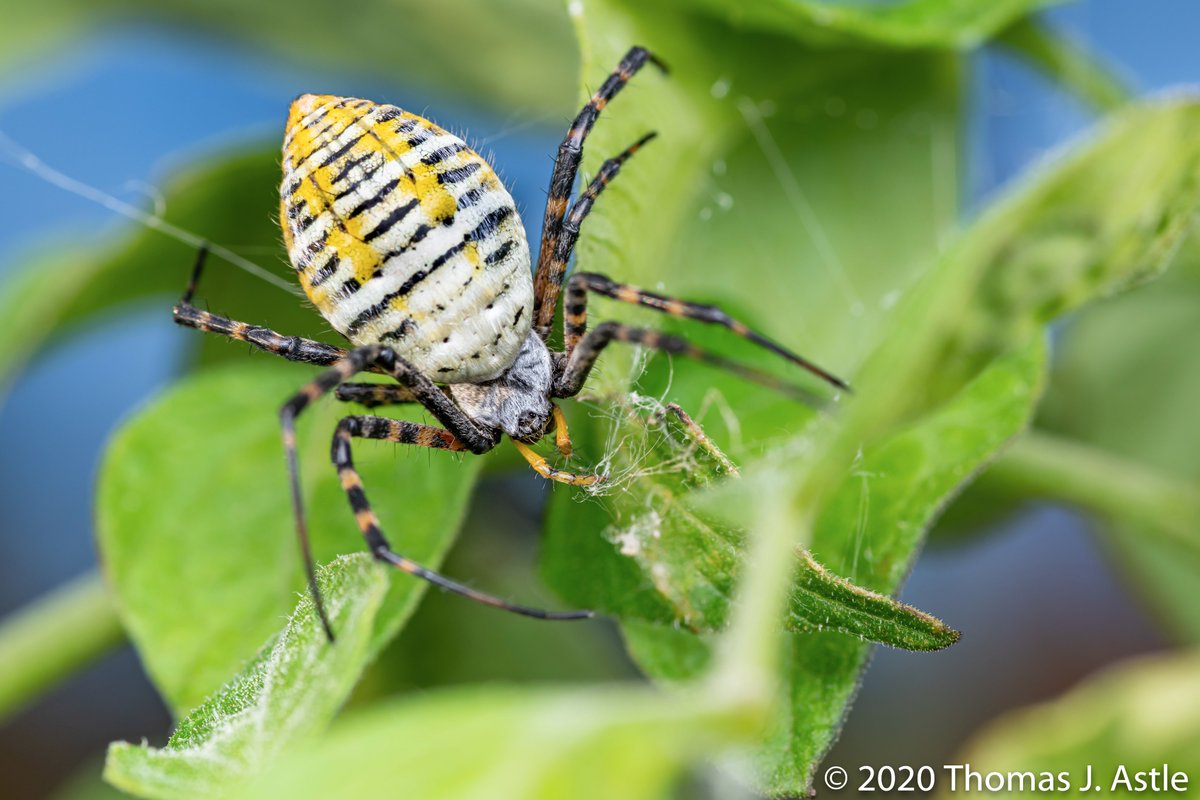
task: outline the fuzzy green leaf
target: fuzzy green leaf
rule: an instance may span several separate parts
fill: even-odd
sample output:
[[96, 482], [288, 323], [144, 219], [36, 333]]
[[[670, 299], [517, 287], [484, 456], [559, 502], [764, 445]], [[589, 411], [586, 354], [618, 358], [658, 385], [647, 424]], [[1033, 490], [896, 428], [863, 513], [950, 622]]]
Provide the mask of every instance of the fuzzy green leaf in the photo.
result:
[[891, 380], [895, 362], [909, 364], [897, 393], [915, 400], [914, 407], [892, 404], [893, 417], [931, 403], [959, 386], [1010, 346], [1040, 332], [1043, 325], [1087, 302], [1126, 290], [1160, 275], [1196, 221], [1200, 197], [1200, 106], [1193, 98], [1185, 97], [1131, 107], [1113, 116], [1084, 142], [1037, 171], [982, 217], [946, 256], [907, 306], [907, 317], [896, 321], [910, 333], [892, 338], [875, 356], [874, 370]]
[[643, 687], [604, 686], [575, 690], [470, 689], [432, 693], [417, 699], [389, 703], [350, 717], [337, 725], [321, 746], [301, 750], [260, 781], [248, 785], [237, 797], [327, 798], [333, 796], [406, 796], [431, 800], [467, 798], [521, 798], [525, 800], [607, 800], [611, 798], [643, 799], [665, 797], [673, 779], [685, 763], [708, 751], [736, 725], [736, 719], [710, 712], [703, 703], [655, 694]]
[[[1044, 350], [1036, 343], [1022, 351], [998, 361], [941, 410], [865, 452], [819, 517], [811, 545], [816, 556], [870, 589], [889, 593], [899, 585], [926, 530], [948, 498], [1007, 441], [1029, 422], [1044, 366]], [[843, 635], [826, 632], [789, 635], [783, 670], [786, 700], [780, 702], [770, 738], [756, 757], [757, 778], [771, 794], [795, 793], [808, 783], [812, 765], [826, 750], [856, 689], [869, 652], [867, 643]], [[673, 681], [695, 677], [712, 659], [704, 641], [676, 632], [664, 638], [664, 628], [638, 625], [624, 631], [634, 657], [649, 674]], [[827, 628], [866, 636], [852, 627], [862, 619], [845, 600], [829, 615]], [[923, 626], [915, 643], [904, 638], [911, 628], [886, 627], [886, 634], [866, 637], [916, 649], [931, 633]], [[817, 609], [809, 606], [804, 613], [813, 621]], [[680, 564], [677, 569], [696, 569], [696, 565]], [[790, 613], [797, 615], [795, 594]], [[803, 582], [795, 592], [803, 594]]]
[[[96, 520], [102, 560], [114, 590], [120, 614], [152, 678], [175, 711], [185, 712], [217, 689], [275, 631], [305, 586], [294, 531], [278, 418], [280, 405], [314, 374], [314, 370], [276, 362], [263, 355], [249, 363], [206, 371], [179, 383], [130, 422], [113, 438], [100, 473]], [[355, 459], [375, 509], [398, 551], [435, 569], [458, 531], [479, 461], [366, 441], [355, 445]], [[328, 456], [335, 419], [348, 411], [329, 398], [301, 417], [299, 431], [301, 470], [314, 549], [319, 562], [362, 548], [362, 540]], [[373, 654], [399, 627], [426, 588], [424, 582], [398, 573], [378, 618], [370, 649]]]
[[[720, 503], [730, 517], [749, 505], [771, 474], [793, 479], [822, 501], [811, 552], [834, 573], [883, 594], [895, 592], [940, 507], [1028, 421], [1040, 390], [1043, 359], [1039, 339], [1045, 323], [1069, 309], [1157, 274], [1196, 215], [1196, 107], [1186, 100], [1141, 107], [1119, 117], [1070, 156], [1045, 169], [987, 214], [919, 280], [953, 211], [954, 190], [928, 169], [930, 150], [955, 142], [954, 69], [928, 54], [890, 62], [887, 55], [824, 51], [818, 64], [801, 48], [786, 49], [755, 34], [726, 35], [714, 49], [704, 20], [611, 2], [586, 4], [582, 19], [589, 86], [617, 58], [622, 42], [664, 43], [660, 54], [677, 67], [668, 85], [644, 77], [633, 100], [623, 96], [620, 121], [602, 120], [589, 147], [594, 159], [642, 129], [657, 127], [673, 147], [654, 159], [633, 160], [599, 205], [581, 247], [580, 266], [700, 299], [716, 299], [772, 335], [843, 374], [866, 360], [845, 434], [834, 434], [835, 450], [815, 449], [805, 435], [781, 447], [780, 433], [809, 430], [813, 416], [703, 369], [674, 363], [667, 396], [690, 408], [723, 407], [710, 431], [747, 467], [744, 492]], [[545, 571], [552, 584], [571, 599], [617, 609], [664, 597], [678, 621], [721, 619], [739, 538], [725, 530], [710, 530], [688, 559], [683, 544], [712, 522], [696, 515], [697, 504], [658, 492], [663, 465], [685, 483], [697, 476], [688, 461], [672, 464], [627, 434], [654, 405], [636, 397], [593, 431], [579, 430], [582, 452], [602, 455], [614, 479], [601, 503], [577, 504], [559, 490], [548, 528]], [[758, 757], [759, 777], [773, 794], [803, 791], [853, 692], [868, 649], [850, 638], [813, 634], [792, 637], [783, 676], [789, 693], [770, 745]], [[653, 615], [639, 612], [625, 632], [645, 668], [662, 677], [693, 676], [707, 661], [703, 639], [645, 624]], [[639, 377], [643, 395], [659, 395], [667, 384], [660, 368], [605, 353], [609, 363], [589, 388], [606, 409]], [[792, 80], [747, 83], [741, 75], [759, 52], [773, 54], [772, 74]], [[705, 331], [688, 333], [700, 341], [754, 358], [751, 352]], [[676, 557], [644, 569], [635, 562], [656, 550]], [[909, 112], [924, 101], [923, 126], [916, 126], [888, 100]], [[649, 214], [657, 221], [651, 230], [625, 228]], [[656, 34], [665, 28], [687, 29], [689, 39]], [[609, 305], [592, 314], [634, 316]], [[776, 454], [763, 467], [752, 466], [761, 452]], [[888, 197], [889, 187], [904, 187], [905, 199]], [[607, 536], [580, 536], [593, 528]], [[616, 508], [616, 524], [603, 521]]]
[[224, 796], [272, 762], [286, 747], [321, 730], [347, 698], [365, 664], [376, 626], [376, 617], [388, 592], [387, 572], [364, 553], [339, 559], [319, 572], [318, 581], [325, 594], [330, 620], [339, 634], [336, 643], [330, 644], [313, 610], [311, 599], [304, 596], [281, 633], [266, 644], [236, 677], [184, 719], [163, 749], [120, 742], [109, 747], [104, 778], [138, 797], [163, 799]]
[[[680, 626], [700, 635], [724, 629], [740, 569], [745, 525], [728, 523], [694, 503], [693, 491], [709, 485], [732, 466], [713, 443], [694, 439], [686, 426], [669, 424], [676, 418], [663, 410], [639, 412], [614, 398], [619, 427], [608, 432], [608, 439], [619, 438], [622, 446], [606, 463], [616, 473], [597, 502], [583, 505], [562, 501], [552, 505], [543, 560], [550, 578], [572, 602], [614, 614], [626, 622], [641, 621]], [[832, 630], [910, 650], [938, 650], [956, 642], [959, 633], [933, 617], [832, 574], [804, 550], [797, 551], [795, 579], [786, 627], [793, 631]], [[573, 533], [583, 527], [603, 531], [599, 539], [582, 541]], [[582, 425], [574, 427], [577, 436], [583, 433]], [[642, 397], [642, 405], [654, 403]]]
[[[863, 372], [855, 406], [824, 444], [811, 448], [796, 480], [810, 502], [835, 484], [829, 467], [838, 461], [850, 465], [855, 452], [920, 408], [924, 418], [965, 380], [995, 371], [995, 355], [1039, 335], [1040, 326], [1064, 311], [1157, 274], [1193, 224], [1200, 209], [1200, 104], [1184, 98], [1132, 107], [1113, 118], [1073, 152], [1034, 176], [983, 216], [942, 259], [923, 284], [906, 296], [894, 319], [897, 333], [886, 339]], [[922, 535], [870, 541], [869, 569], [875, 577], [861, 582], [878, 591], [893, 591], [906, 572]], [[844, 569], [847, 547], [843, 532], [822, 535], [820, 525], [812, 543], [813, 553], [835, 570]], [[805, 670], [828, 659], [829, 643], [800, 644], [792, 659]], [[778, 761], [768, 756], [762, 770], [770, 776], [787, 778], [774, 791], [793, 790], [805, 770], [778, 772]], [[808, 706], [798, 705], [800, 719], [809, 714]], [[1031, 406], [1037, 392], [1029, 391], [1026, 402]], [[780, 748], [790, 758], [795, 746]], [[851, 686], [846, 683], [844, 701], [850, 698]], [[800, 733], [812, 735], [802, 722]]]

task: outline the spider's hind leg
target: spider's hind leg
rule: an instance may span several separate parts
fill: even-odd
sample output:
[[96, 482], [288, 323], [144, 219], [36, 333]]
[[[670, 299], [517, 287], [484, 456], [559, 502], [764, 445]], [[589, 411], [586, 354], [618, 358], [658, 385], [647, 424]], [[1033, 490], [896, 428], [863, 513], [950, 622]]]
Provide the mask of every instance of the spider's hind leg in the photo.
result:
[[599, 196], [615, 178], [626, 161], [647, 143], [656, 137], [655, 131], [646, 134], [619, 154], [606, 160], [588, 185], [571, 207], [570, 212], [562, 222], [559, 233], [550, 245], [549, 258], [543, 266], [540, 260], [537, 273], [538, 287], [536, 291], [537, 305], [535, 326], [542, 339], [547, 337], [554, 314], [555, 307], [567, 266], [579, 237], [583, 221], [589, 214]]
[[208, 248], [202, 246], [198, 252], [194, 267], [184, 293], [179, 302], [173, 309], [174, 321], [180, 325], [246, 342], [262, 350], [292, 361], [322, 365], [331, 365], [348, 354], [344, 349], [301, 337], [283, 335], [267, 328], [230, 319], [195, 307], [192, 302], [208, 253]]
[[454, 451], [464, 451], [468, 448], [448, 430], [412, 422], [369, 416], [351, 416], [341, 420], [334, 435], [331, 456], [365, 541], [372, 554], [379, 560], [440, 587], [486, 605], [533, 618], [552, 620], [565, 620], [589, 618], [594, 615], [589, 611], [554, 612], [515, 604], [456, 582], [424, 567], [394, 551], [382, 533], [378, 520], [367, 499], [361, 479], [354, 467], [351, 451], [351, 438], [366, 438]]

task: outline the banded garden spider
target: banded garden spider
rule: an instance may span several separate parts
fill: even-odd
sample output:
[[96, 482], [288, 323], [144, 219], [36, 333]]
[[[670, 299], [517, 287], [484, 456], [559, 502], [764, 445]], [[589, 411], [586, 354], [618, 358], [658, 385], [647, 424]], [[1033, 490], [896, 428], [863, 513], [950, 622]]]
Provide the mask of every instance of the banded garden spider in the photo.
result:
[[[515, 604], [455, 582], [396, 553], [385, 539], [352, 461], [351, 440], [359, 437], [483, 455], [507, 435], [542, 477], [573, 485], [593, 484], [599, 477], [558, 471], [529, 448], [553, 430], [560, 453], [571, 453], [564, 416], [552, 399], [577, 395], [602, 350], [612, 342], [625, 342], [695, 358], [779, 389], [792, 388], [768, 374], [704, 351], [675, 336], [607, 321], [586, 331], [586, 295], [593, 293], [681, 317], [723, 326], [845, 390], [846, 383], [711, 306], [684, 302], [588, 273], [573, 273], [564, 292], [564, 350], [551, 352], [547, 343], [566, 269], [585, 216], [624, 163], [656, 134], [650, 133], [605, 163], [568, 211], [568, 201], [581, 161], [583, 144], [602, 109], [647, 61], [666, 69], [648, 50], [634, 46], [579, 113], [560, 145], [551, 179], [536, 272], [531, 275], [529, 248], [513, 200], [487, 162], [458, 138], [425, 119], [392, 106], [358, 99], [304, 94], [292, 103], [283, 148], [281, 223], [289, 255], [303, 289], [316, 308], [353, 347], [343, 348], [280, 333], [196, 309], [192, 302], [207, 252], [202, 248], [183, 297], [173, 310], [176, 323], [246, 342], [285, 359], [330, 367], [285, 403], [280, 412], [298, 537], [316, 610], [330, 641], [334, 637], [316, 581], [298, 475], [294, 420], [309, 404], [334, 389], [336, 398], [369, 406], [419, 402], [444, 428], [366, 414], [343, 417], [335, 430], [331, 456], [367, 546], [378, 560], [478, 602], [528, 616], [555, 620], [587, 618], [592, 611], [547, 611]], [[354, 375], [368, 371], [389, 375], [397, 384], [348, 383]]]

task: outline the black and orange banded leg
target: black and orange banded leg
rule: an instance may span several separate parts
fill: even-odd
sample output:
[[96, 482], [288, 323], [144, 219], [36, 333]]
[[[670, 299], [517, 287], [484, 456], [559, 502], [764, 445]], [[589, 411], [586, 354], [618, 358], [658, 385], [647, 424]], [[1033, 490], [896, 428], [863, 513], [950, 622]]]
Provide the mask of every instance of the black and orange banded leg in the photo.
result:
[[621, 342], [643, 346], [672, 354], [692, 358], [725, 370], [742, 378], [770, 388], [806, 404], [817, 406], [821, 404], [821, 399], [806, 389], [784, 381], [772, 374], [740, 363], [700, 348], [679, 337], [653, 330], [634, 327], [611, 321], [607, 321], [598, 325], [579, 340], [553, 387], [553, 396], [568, 397], [578, 394], [602, 351], [612, 342]]
[[305, 386], [282, 406], [280, 413], [284, 447], [286, 453], [297, 534], [316, 611], [329, 638], [334, 638], [315, 578], [315, 572], [300, 486], [295, 430], [295, 418], [314, 401], [357, 374], [376, 367], [393, 377], [402, 385], [470, 451], [479, 454], [492, 449], [500, 437], [481, 430], [427, 377], [418, 372], [389, 348], [381, 345], [369, 345], [354, 349]]
[[[598, 196], [618, 174], [623, 164], [643, 146], [658, 134], [650, 132], [616, 156], [606, 160], [584, 191], [571, 207], [570, 212], [563, 222], [560, 234], [554, 246], [553, 257], [546, 268], [547, 291], [553, 291], [556, 297], [560, 290], [569, 260], [579, 237], [583, 221], [590, 212]], [[552, 302], [548, 313], [552, 321], [554, 306]], [[545, 333], [549, 331], [549, 321]]]
[[301, 337], [284, 335], [263, 327], [237, 321], [196, 308], [192, 302], [208, 251], [206, 247], [200, 247], [192, 273], [184, 294], [173, 310], [174, 320], [178, 324], [205, 332], [218, 334], [249, 343], [259, 349], [293, 361], [327, 366], [347, 356], [348, 350]]
[[571, 193], [582, 157], [583, 145], [601, 111], [636, 73], [648, 62], [653, 63], [665, 72], [667, 67], [656, 57], [642, 47], [633, 47], [629, 51], [575, 118], [558, 150], [552, 175], [545, 212], [542, 238], [535, 276], [534, 328], [543, 340], [548, 336], [553, 320], [555, 308], [566, 262], [557, 263], [556, 256]]
[[338, 386], [335, 393], [336, 399], [343, 402], [353, 402], [369, 408], [373, 408], [381, 406], [406, 404], [419, 402], [414, 393], [408, 388], [398, 385], [375, 383], [345, 383]]
[[564, 295], [564, 348], [569, 357], [584, 337], [587, 318], [586, 309], [587, 293], [591, 292], [623, 302], [647, 307], [678, 318], [690, 319], [721, 326], [805, 369], [838, 389], [850, 391], [846, 382], [810, 361], [792, 352], [733, 318], [717, 306], [694, 303], [671, 298], [629, 285], [615, 282], [603, 275], [592, 273], [576, 273], [571, 277]]
[[515, 604], [456, 582], [395, 552], [383, 535], [378, 518], [372, 510], [359, 475], [354, 467], [351, 449], [351, 438], [366, 438], [452, 451], [464, 451], [469, 449], [448, 430], [422, 424], [371, 416], [352, 416], [341, 419], [333, 438], [331, 457], [368, 549], [376, 559], [440, 587], [486, 605], [530, 617], [549, 620], [565, 620], [589, 618], [594, 615], [589, 611], [554, 612]]

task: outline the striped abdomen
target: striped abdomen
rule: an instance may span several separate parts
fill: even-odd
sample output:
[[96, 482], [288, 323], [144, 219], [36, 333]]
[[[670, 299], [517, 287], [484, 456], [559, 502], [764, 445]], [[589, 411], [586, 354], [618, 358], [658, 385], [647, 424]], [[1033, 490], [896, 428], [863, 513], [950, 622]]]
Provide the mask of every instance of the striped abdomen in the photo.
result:
[[302, 95], [292, 105], [283, 147], [281, 222], [290, 259], [310, 300], [331, 325], [356, 345], [383, 343], [438, 383], [477, 382], [495, 377], [514, 361], [531, 327], [532, 284], [528, 246], [513, 200], [487, 162], [456, 137], [423, 118], [393, 106], [333, 96]]

